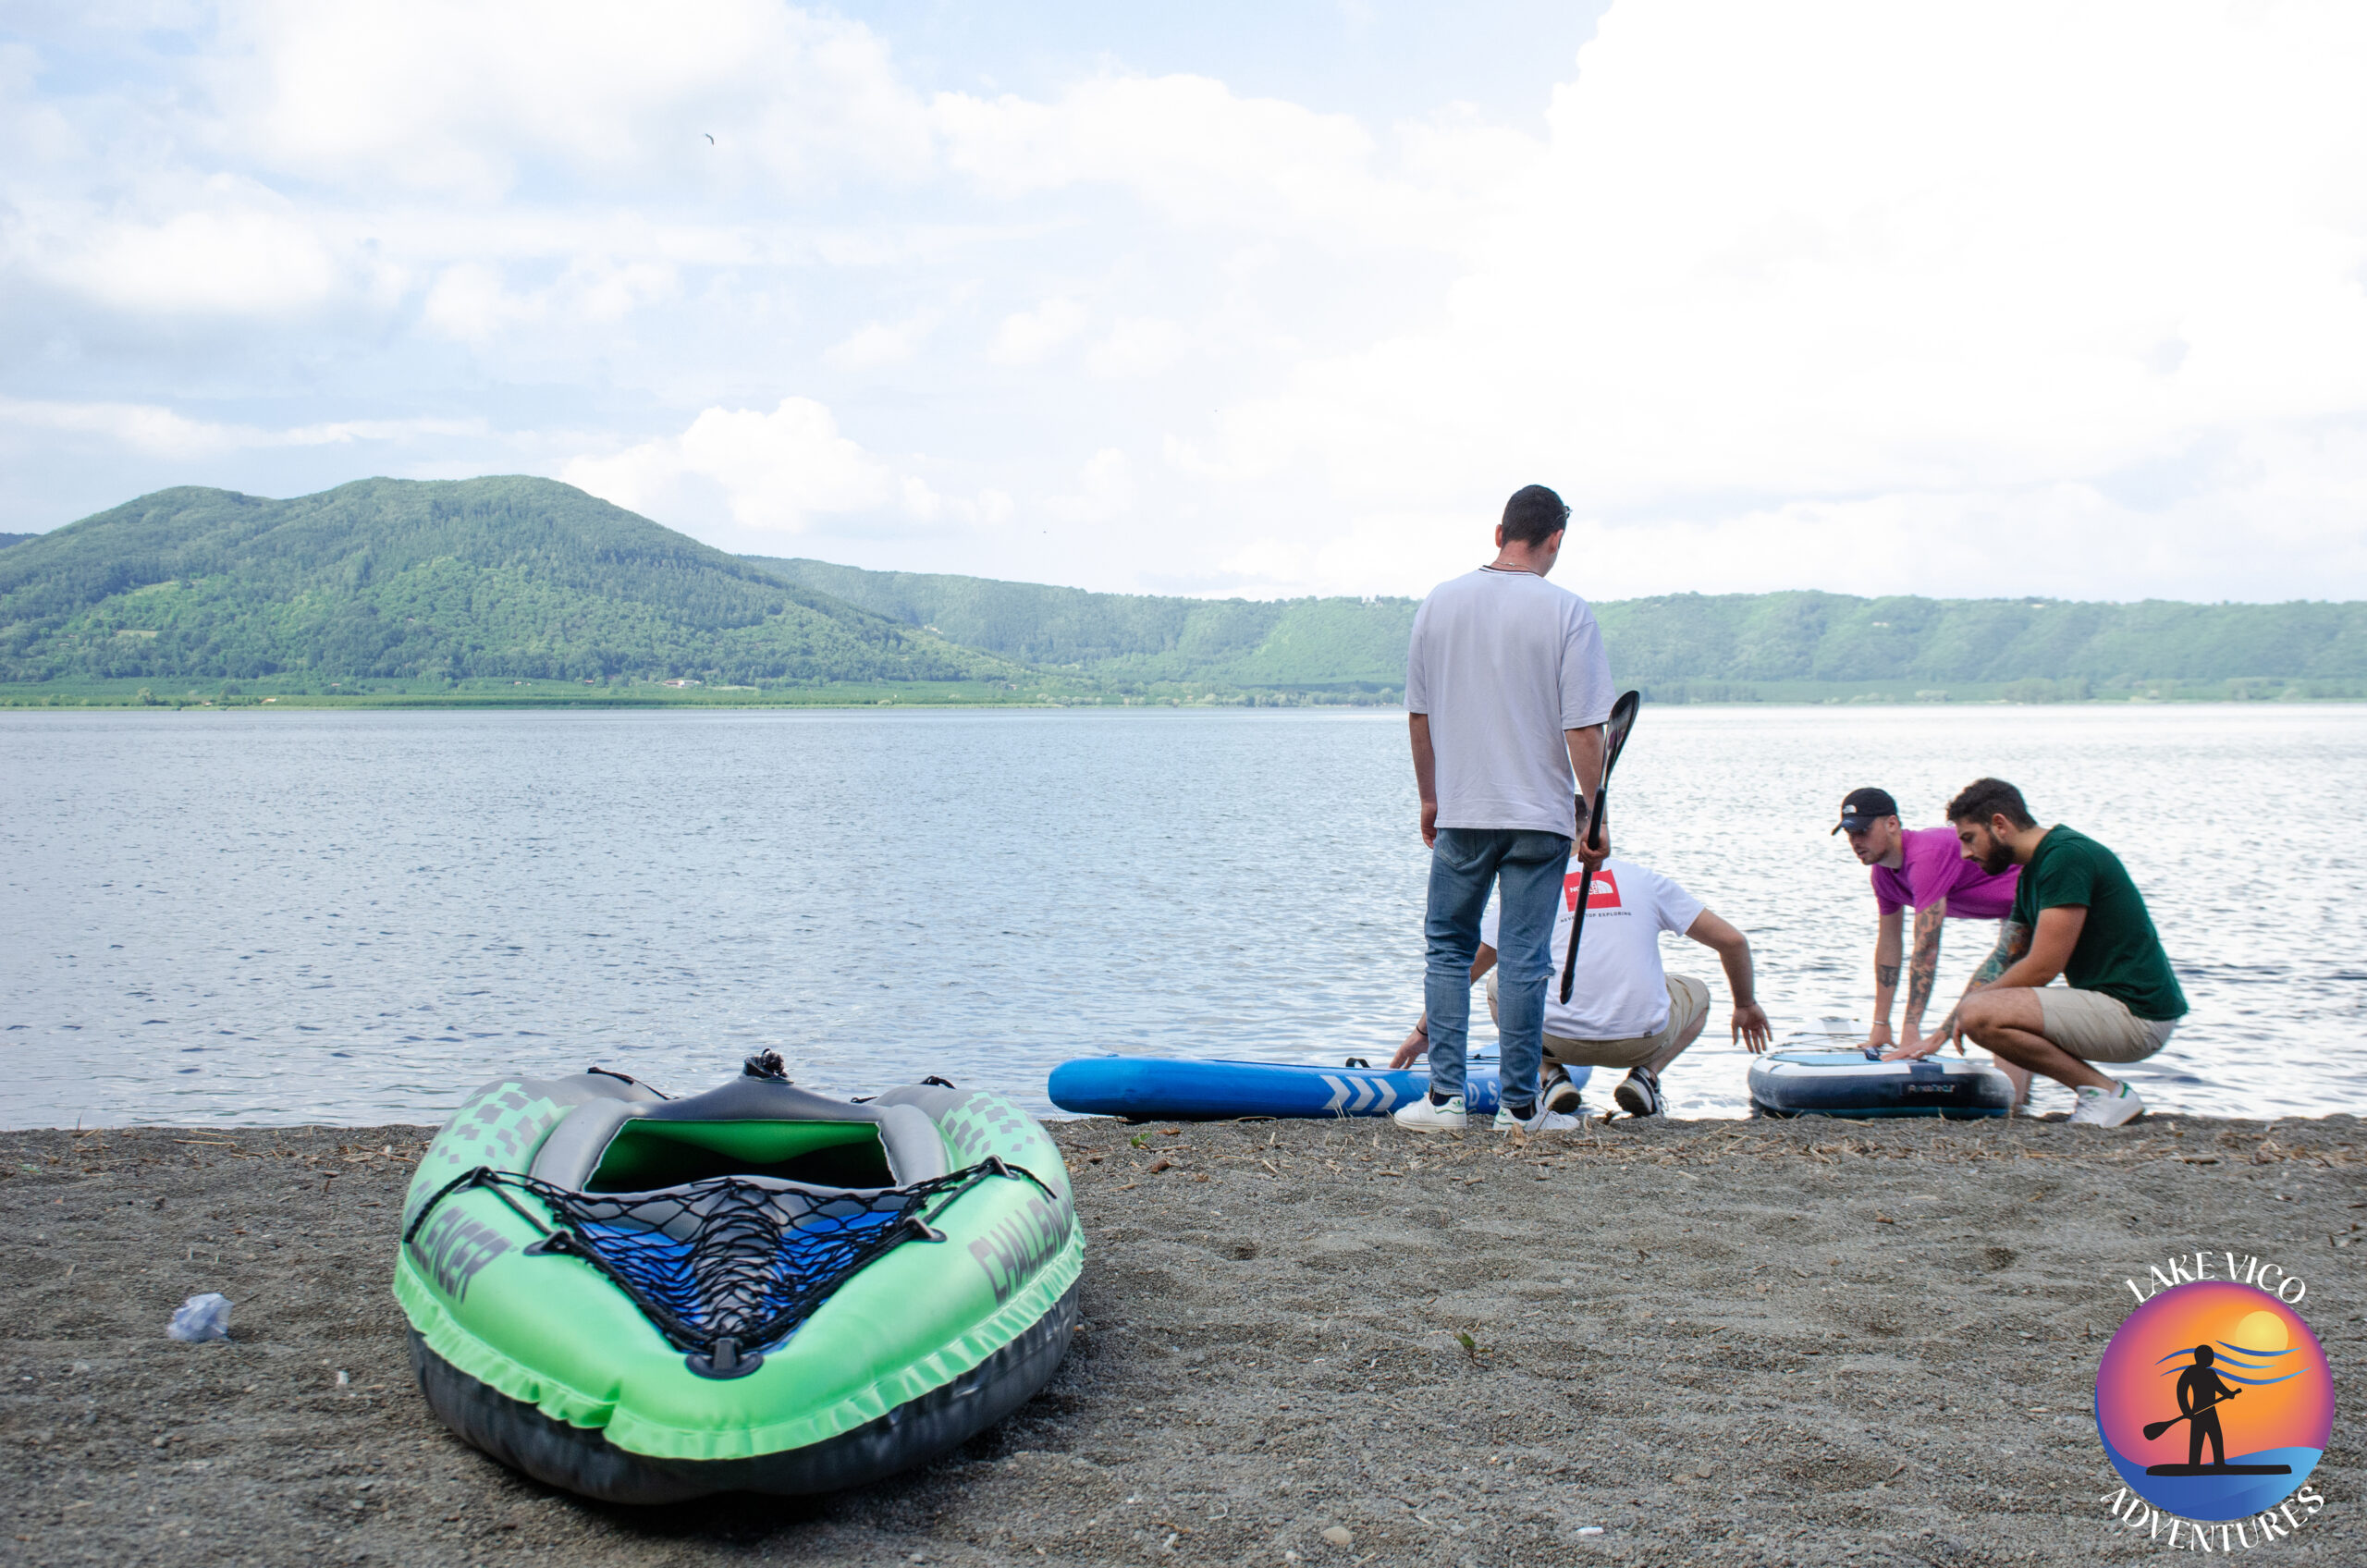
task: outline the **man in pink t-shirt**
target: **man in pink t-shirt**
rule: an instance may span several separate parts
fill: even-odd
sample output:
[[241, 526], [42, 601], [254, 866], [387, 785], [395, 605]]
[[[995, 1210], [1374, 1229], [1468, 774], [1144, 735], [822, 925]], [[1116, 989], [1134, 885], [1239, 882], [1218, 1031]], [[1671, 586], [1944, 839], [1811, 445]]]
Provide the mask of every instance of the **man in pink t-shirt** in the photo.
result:
[[[1945, 918], [2002, 920], [2012, 909], [2019, 868], [1993, 876], [1964, 855], [1953, 827], [1904, 830], [1894, 798], [1882, 789], [1855, 790], [1845, 800], [1834, 833], [1846, 833], [1854, 854], [1868, 867], [1878, 907], [1874, 1014], [1868, 1045], [1887, 1051], [1895, 1046], [1889, 1021], [1900, 974], [1904, 912], [1914, 913], [1912, 953], [1906, 959], [1908, 980], [1902, 1048], [1914, 1051], [1921, 1043], [1920, 1026], [1935, 979], [1943, 923]], [[2027, 1094], [2028, 1075], [2010, 1071], [2019, 1098]], [[1948, 1035], [1951, 1021], [1944, 1021], [1935, 1034]]]

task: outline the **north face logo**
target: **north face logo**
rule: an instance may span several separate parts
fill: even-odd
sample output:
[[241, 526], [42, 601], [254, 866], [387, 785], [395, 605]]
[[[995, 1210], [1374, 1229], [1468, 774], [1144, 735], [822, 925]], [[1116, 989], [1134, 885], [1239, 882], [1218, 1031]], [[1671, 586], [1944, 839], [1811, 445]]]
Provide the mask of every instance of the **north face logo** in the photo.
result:
[[[1623, 909], [1614, 874], [1606, 866], [1597, 871], [1588, 892], [1587, 907], [1589, 913]], [[1565, 909], [1576, 912], [1579, 889], [1584, 880], [1583, 872], [1566, 874], [1564, 884]]]

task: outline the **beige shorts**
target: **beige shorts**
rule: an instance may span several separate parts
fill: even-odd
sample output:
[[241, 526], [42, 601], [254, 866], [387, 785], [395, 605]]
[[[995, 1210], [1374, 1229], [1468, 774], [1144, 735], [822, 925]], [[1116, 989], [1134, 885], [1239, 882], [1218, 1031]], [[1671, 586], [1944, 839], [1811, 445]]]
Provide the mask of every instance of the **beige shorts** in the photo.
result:
[[[1652, 1062], [1667, 1052], [1674, 1042], [1708, 1011], [1710, 998], [1706, 983], [1689, 976], [1667, 975], [1665, 981], [1670, 1001], [1669, 1015], [1662, 1028], [1652, 1035], [1611, 1041], [1578, 1040], [1547, 1034], [1542, 1037], [1545, 1060], [1565, 1065], [1628, 1069]], [[1487, 977], [1487, 992], [1491, 1018], [1497, 1015], [1498, 976], [1492, 969]]]
[[2059, 986], [2050, 986], [2037, 989], [2046, 1039], [2070, 1055], [2089, 1062], [2129, 1063], [2146, 1060], [2162, 1048], [2177, 1026], [2177, 1020], [2144, 1020], [2136, 1017], [2121, 1000], [2107, 994]]

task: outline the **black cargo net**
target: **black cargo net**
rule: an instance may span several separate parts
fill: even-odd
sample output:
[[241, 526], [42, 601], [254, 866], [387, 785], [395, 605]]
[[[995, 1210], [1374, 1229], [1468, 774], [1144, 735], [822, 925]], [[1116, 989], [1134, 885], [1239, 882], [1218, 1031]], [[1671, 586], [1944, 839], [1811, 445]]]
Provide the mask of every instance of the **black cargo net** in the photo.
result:
[[[544, 1234], [527, 1252], [576, 1256], [602, 1272], [628, 1296], [700, 1375], [730, 1378], [755, 1369], [766, 1348], [788, 1337], [844, 1280], [906, 1241], [943, 1241], [926, 1214], [991, 1177], [1022, 1180], [1054, 1196], [1031, 1172], [992, 1158], [977, 1166], [909, 1186], [871, 1190], [815, 1189], [770, 1180], [725, 1175], [642, 1194], [596, 1194], [558, 1187], [526, 1175], [482, 1167], [453, 1181], [431, 1197], [404, 1232], [406, 1245], [444, 1197], [470, 1187], [484, 1187]], [[558, 1226], [546, 1225], [503, 1191], [513, 1188], [541, 1199]]]

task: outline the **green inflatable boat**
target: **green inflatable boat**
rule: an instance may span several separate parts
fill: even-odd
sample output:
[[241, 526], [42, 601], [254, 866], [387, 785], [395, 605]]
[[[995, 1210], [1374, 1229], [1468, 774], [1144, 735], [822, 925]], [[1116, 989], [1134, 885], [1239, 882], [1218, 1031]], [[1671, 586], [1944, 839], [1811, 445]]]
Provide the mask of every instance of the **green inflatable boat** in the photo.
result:
[[1008, 1101], [931, 1080], [852, 1104], [792, 1086], [768, 1052], [719, 1089], [677, 1100], [605, 1069], [559, 1079], [499, 1081], [475, 1093], [437, 1133], [410, 1187], [394, 1281], [421, 1386], [438, 1415], [465, 1440], [538, 1479], [607, 1501], [663, 1503], [730, 1488], [798, 1495], [859, 1485], [938, 1455], [994, 1423], [1040, 1390], [1062, 1359], [1075, 1323], [1084, 1245], [1062, 1159], [1041, 1126]]

